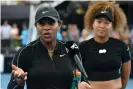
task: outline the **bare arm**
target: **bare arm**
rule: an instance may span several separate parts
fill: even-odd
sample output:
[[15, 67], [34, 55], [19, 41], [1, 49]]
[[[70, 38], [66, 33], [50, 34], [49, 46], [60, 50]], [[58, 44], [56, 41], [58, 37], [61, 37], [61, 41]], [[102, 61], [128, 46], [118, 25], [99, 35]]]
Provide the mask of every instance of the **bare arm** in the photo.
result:
[[120, 89], [125, 89], [130, 75], [131, 67], [131, 61], [132, 60], [128, 61], [122, 64], [122, 68], [121, 72], [122, 70], [121, 74], [122, 84], [122, 88]]

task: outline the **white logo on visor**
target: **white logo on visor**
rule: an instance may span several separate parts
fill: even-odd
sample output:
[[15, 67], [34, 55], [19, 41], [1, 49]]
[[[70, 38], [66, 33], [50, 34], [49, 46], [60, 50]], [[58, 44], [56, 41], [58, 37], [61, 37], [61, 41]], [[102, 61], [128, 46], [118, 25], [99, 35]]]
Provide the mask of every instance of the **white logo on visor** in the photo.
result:
[[101, 13], [109, 13], [106, 11], [101, 11]]
[[44, 14], [50, 11], [46, 11], [41, 13]]

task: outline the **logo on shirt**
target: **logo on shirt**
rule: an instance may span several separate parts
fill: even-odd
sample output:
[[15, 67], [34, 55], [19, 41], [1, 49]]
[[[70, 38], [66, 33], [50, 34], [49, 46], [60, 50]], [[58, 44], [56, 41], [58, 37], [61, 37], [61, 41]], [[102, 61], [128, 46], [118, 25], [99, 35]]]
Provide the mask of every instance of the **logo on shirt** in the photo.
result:
[[106, 49], [100, 49], [99, 52], [99, 54], [104, 53], [108, 52], [107, 51]]
[[64, 54], [60, 55], [60, 57], [62, 57], [66, 55], [67, 54]]

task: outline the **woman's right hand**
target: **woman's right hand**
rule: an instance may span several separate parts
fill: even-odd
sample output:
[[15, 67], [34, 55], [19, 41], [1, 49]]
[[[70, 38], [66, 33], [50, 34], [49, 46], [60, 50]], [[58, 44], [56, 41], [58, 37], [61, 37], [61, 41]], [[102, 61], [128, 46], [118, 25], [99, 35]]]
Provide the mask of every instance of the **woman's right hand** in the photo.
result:
[[82, 82], [78, 84], [78, 89], [93, 89], [89, 84], [85, 82]]
[[20, 68], [14, 65], [12, 65], [12, 72], [16, 81], [18, 85], [24, 85], [24, 84], [27, 79], [27, 72], [25, 72]]

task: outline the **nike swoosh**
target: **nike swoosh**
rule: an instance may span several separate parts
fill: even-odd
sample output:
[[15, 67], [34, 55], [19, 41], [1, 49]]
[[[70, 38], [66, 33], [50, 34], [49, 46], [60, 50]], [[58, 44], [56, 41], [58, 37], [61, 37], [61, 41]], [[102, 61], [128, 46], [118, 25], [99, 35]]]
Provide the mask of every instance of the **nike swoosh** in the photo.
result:
[[62, 55], [59, 56], [62, 57], [66, 55], [64, 54]]
[[46, 11], [41, 13], [44, 14], [50, 11]]

